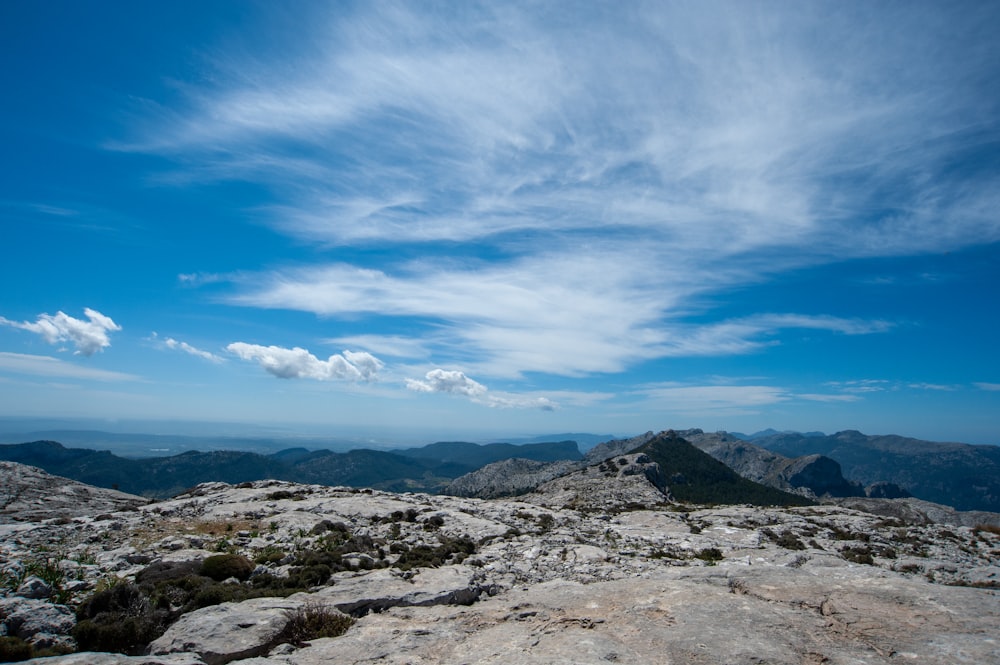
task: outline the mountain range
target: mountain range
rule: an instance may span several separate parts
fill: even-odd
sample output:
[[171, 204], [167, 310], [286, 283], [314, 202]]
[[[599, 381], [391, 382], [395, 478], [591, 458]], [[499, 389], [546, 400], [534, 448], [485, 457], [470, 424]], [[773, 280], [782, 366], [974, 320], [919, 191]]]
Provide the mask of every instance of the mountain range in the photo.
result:
[[1000, 446], [932, 442], [894, 435], [866, 435], [853, 429], [829, 435], [805, 434], [790, 432], [775, 433], [753, 439], [755, 445], [785, 456], [822, 455], [838, 461], [845, 477], [866, 486], [880, 481], [894, 484], [920, 499], [951, 506], [959, 510], [981, 510], [1000, 512]]
[[[39, 467], [51, 473], [94, 485], [152, 497], [168, 497], [203, 481], [238, 483], [266, 479], [400, 491], [444, 492], [464, 496], [492, 497], [522, 494], [557, 477], [639, 449], [656, 436], [650, 432], [630, 439], [611, 439], [594, 446], [592, 434], [584, 456], [575, 440], [520, 443], [439, 442], [421, 447], [390, 450], [358, 449], [342, 452], [295, 447], [268, 454], [243, 451], [191, 451], [175, 456], [132, 459], [97, 450], [65, 447], [53, 441], [0, 445], [0, 459]], [[870, 436], [851, 430], [833, 434], [766, 431], [747, 436], [693, 429], [676, 432], [676, 437], [721, 463], [749, 482], [808, 498], [835, 497], [916, 498], [964, 510], [1000, 511], [1000, 447], [953, 443], [937, 443], [896, 436]], [[714, 494], [703, 492], [691, 501], [722, 502], [727, 500], [723, 487], [715, 487]], [[670, 471], [672, 492], [695, 492], [694, 487], [683, 489], [685, 473]], [[687, 457], [685, 464], [695, 463], [688, 447], [676, 447], [671, 456]], [[667, 473], [671, 468], [670, 455], [656, 460]]]
[[161, 498], [174, 495], [198, 483], [216, 481], [235, 483], [272, 479], [337, 486], [369, 487], [393, 491], [438, 491], [451, 480], [488, 463], [515, 456], [531, 460], [581, 459], [576, 443], [570, 441], [515, 445], [442, 442], [419, 448], [391, 451], [360, 449], [340, 453], [327, 450], [311, 451], [304, 448], [291, 448], [271, 454], [239, 451], [189, 451], [175, 456], [134, 459], [117, 456], [108, 451], [65, 447], [56, 441], [35, 441], [26, 443], [0, 445], [0, 459], [38, 467], [50, 473], [99, 487], [111, 488], [134, 494]]

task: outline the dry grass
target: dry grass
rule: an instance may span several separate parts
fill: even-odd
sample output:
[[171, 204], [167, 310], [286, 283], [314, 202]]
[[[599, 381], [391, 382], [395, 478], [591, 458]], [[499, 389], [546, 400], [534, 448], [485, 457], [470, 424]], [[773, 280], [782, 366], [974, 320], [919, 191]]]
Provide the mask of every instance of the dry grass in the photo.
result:
[[177, 537], [193, 535], [209, 536], [223, 538], [234, 536], [241, 531], [259, 532], [261, 528], [261, 520], [233, 517], [190, 521], [177, 518], [158, 520], [132, 532], [131, 544], [138, 548], [144, 547], [168, 537]]

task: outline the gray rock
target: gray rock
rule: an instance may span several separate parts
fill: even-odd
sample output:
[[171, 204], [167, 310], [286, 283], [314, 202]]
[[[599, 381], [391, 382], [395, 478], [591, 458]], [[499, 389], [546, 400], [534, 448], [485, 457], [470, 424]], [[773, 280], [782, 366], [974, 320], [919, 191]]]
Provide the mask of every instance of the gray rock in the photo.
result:
[[487, 498], [497, 498], [522, 494], [535, 488], [539, 485], [578, 468], [579, 464], [570, 460], [551, 462], [545, 462], [515, 458], [492, 463], [452, 481], [445, 489], [443, 493], [457, 496]]
[[[340, 662], [428, 663], [657, 662], [690, 663], [783, 663], [1000, 662], [992, 639], [999, 617], [1000, 533], [962, 524], [989, 524], [980, 513], [949, 524], [936, 523], [945, 511], [908, 500], [787, 508], [681, 506], [669, 502], [659, 470], [640, 455], [617, 451], [612, 459], [553, 482], [521, 500], [480, 500], [447, 496], [364, 491], [263, 481], [237, 487], [208, 483], [183, 496], [115, 516], [116, 532], [83, 516], [74, 521], [0, 523], [0, 561], [29, 562], [43, 549], [60, 542], [70, 560], [94, 562], [72, 566], [72, 573], [90, 584], [133, 579], [143, 566], [127, 559], [140, 553], [151, 561], [195, 561], [226, 547], [251, 558], [272, 547], [284, 553], [257, 567], [256, 574], [285, 575], [296, 556], [337, 546], [345, 559], [372, 566], [392, 565], [407, 547], [436, 547], [462, 537], [477, 543], [476, 551], [461, 563], [447, 556], [438, 568], [336, 573], [326, 587], [287, 599], [261, 599], [200, 610], [181, 619], [155, 645], [156, 654], [139, 660], [113, 655], [78, 655], [45, 663], [123, 665], [139, 662], [202, 665], [240, 658], [249, 665], [283, 665]], [[311, 602], [339, 607], [361, 617], [343, 637], [311, 641], [311, 646], [272, 648], [289, 610]], [[196, 534], [204, 549], [168, 551], [177, 539], [188, 545]], [[312, 529], [325, 521], [342, 523], [345, 530]], [[273, 499], [276, 489], [286, 490], [297, 499]], [[239, 531], [257, 532], [257, 538], [232, 538]]]
[[360, 616], [372, 612], [380, 612], [392, 607], [447, 605], [470, 605], [482, 595], [484, 588], [477, 580], [478, 575], [473, 569], [466, 566], [457, 565], [438, 568], [428, 568], [406, 573], [389, 569], [379, 570], [364, 574], [342, 574], [334, 576], [333, 585], [312, 594], [319, 603], [332, 605], [344, 613]]
[[32, 659], [25, 662], [40, 665], [207, 665], [204, 661], [193, 654], [180, 654], [160, 656], [137, 656], [131, 657], [118, 654], [91, 652], [81, 652], [62, 656]]
[[76, 624], [74, 612], [69, 607], [49, 603], [39, 599], [12, 596], [0, 599], [0, 616], [8, 634], [29, 641], [34, 641], [35, 636], [40, 634], [57, 635], [68, 635]]
[[643, 453], [614, 456], [605, 462], [581, 469], [543, 484], [533, 492], [522, 497], [524, 501], [550, 507], [583, 508], [589, 511], [615, 512], [627, 507], [644, 506], [650, 507], [669, 502], [670, 498], [661, 469]]
[[52, 586], [37, 576], [28, 576], [15, 591], [15, 595], [25, 598], [32, 599], [44, 599], [49, 598], [52, 594]]
[[469, 607], [397, 608], [362, 618], [344, 637], [320, 640], [289, 655], [273, 655], [258, 665], [318, 665], [331, 662], [540, 664], [545, 663], [709, 663], [795, 665], [806, 663], [889, 663], [897, 660], [944, 665], [956, 662], [999, 663], [1000, 650], [994, 640], [982, 638], [992, 634], [1000, 614], [994, 596], [970, 589], [929, 588], [924, 582], [875, 576], [859, 568], [786, 569], [777, 575], [774, 569], [748, 567], [722, 570], [707, 568], [664, 569], [654, 575], [585, 585], [560, 579], [512, 591]]
[[289, 614], [302, 607], [305, 600], [292, 598], [258, 598], [236, 603], [225, 603], [200, 609], [184, 615], [161, 636], [150, 645], [150, 654], [157, 656], [174, 653], [195, 653], [208, 665], [219, 665], [264, 654], [273, 646], [289, 620]]
[[587, 452], [584, 459], [584, 465], [590, 465], [597, 464], [609, 458], [627, 454], [646, 443], [656, 436], [652, 430], [641, 435], [630, 438], [618, 440], [612, 440], [599, 444]]

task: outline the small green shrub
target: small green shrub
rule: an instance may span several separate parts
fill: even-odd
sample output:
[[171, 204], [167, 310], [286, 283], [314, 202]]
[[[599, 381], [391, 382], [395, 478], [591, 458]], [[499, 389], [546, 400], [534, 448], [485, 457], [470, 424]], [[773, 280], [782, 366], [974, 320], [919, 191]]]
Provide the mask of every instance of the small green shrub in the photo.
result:
[[714, 563], [723, 559], [724, 557], [723, 553], [717, 548], [712, 547], [703, 549], [695, 553], [695, 558], [702, 560], [714, 565]]
[[766, 528], [760, 531], [773, 542], [781, 547], [791, 550], [805, 550], [806, 546], [795, 534], [790, 531], [786, 531], [779, 534], [770, 529]]
[[0, 638], [0, 662], [18, 662], [28, 660], [34, 656], [32, 646], [18, 637], [8, 636], [4, 636]]
[[841, 556], [846, 560], [855, 563], [867, 565], [874, 565], [874, 560], [870, 548], [863, 546], [853, 547], [849, 546], [841, 550]]
[[286, 554], [283, 550], [273, 545], [268, 545], [256, 553], [253, 558], [253, 561], [258, 564], [278, 563], [285, 558]]
[[132, 584], [121, 584], [110, 589], [96, 593], [80, 605], [77, 610], [78, 622], [72, 631], [72, 635], [82, 651], [106, 651], [137, 655], [152, 641], [164, 633], [168, 620], [168, 613], [164, 610], [156, 608], [140, 588]]
[[312, 603], [308, 603], [296, 610], [285, 612], [289, 620], [278, 641], [301, 646], [312, 640], [323, 638], [338, 637], [344, 634], [355, 621], [352, 617], [343, 613], [331, 606]]
[[217, 581], [221, 581], [233, 577], [239, 580], [244, 581], [249, 578], [255, 567], [254, 563], [242, 555], [234, 554], [219, 554], [207, 557], [201, 565], [200, 574]]

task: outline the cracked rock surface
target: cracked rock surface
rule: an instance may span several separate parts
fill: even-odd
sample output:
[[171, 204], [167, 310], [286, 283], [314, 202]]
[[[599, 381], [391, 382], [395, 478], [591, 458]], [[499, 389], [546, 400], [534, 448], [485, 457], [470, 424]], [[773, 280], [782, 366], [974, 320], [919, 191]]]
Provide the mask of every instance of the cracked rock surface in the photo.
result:
[[[51, 665], [213, 665], [232, 662], [254, 665], [341, 663], [756, 663], [1000, 663], [996, 626], [1000, 624], [1000, 536], [994, 528], [914, 522], [834, 505], [791, 508], [680, 505], [668, 499], [639, 458], [617, 465], [621, 473], [595, 472], [583, 487], [556, 483], [521, 500], [484, 500], [259, 481], [235, 486], [209, 482], [170, 500], [108, 513], [106, 503], [62, 519], [11, 519], [0, 527], [1, 607], [27, 606], [16, 590], [34, 573], [50, 586], [49, 597], [29, 602], [73, 609], [97, 590], [135, 582], [142, 571], [173, 566], [196, 570], [207, 557], [225, 553], [247, 557], [255, 566], [247, 578], [219, 581], [219, 588], [252, 590], [262, 580], [292, 580], [313, 560], [309, 585], [283, 598], [267, 597], [212, 604], [176, 617], [142, 655], [74, 653], [35, 661]], [[308, 606], [328, 608], [356, 619], [343, 635], [283, 643], [279, 638], [295, 610]], [[68, 640], [67, 610], [54, 609], [56, 631]], [[18, 629], [1, 608], [4, 632]]]

